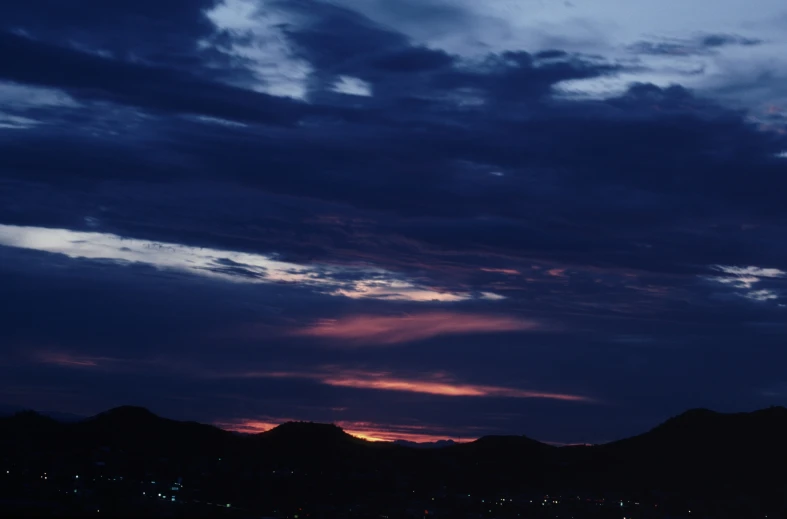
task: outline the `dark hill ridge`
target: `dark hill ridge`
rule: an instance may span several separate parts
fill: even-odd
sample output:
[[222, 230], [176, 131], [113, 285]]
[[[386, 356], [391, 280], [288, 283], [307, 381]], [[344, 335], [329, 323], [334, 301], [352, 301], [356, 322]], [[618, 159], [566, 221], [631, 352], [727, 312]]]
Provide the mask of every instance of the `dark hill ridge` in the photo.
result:
[[197, 487], [222, 489], [230, 503], [258, 494], [260, 481], [336, 496], [348, 491], [373, 492], [400, 487], [427, 488], [436, 485], [487, 490], [532, 488], [611, 489], [630, 491], [652, 488], [684, 493], [732, 495], [736, 492], [774, 492], [787, 490], [787, 411], [781, 407], [746, 413], [724, 414], [702, 409], [687, 411], [640, 435], [603, 445], [556, 447], [522, 436], [487, 436], [471, 442], [430, 449], [412, 448], [402, 444], [371, 442], [351, 436], [335, 425], [305, 422], [288, 422], [263, 433], [240, 435], [205, 424], [168, 420], [140, 407], [122, 406], [76, 423], [62, 423], [30, 411], [0, 419], [0, 460], [13, 465], [64, 466], [71, 472], [88, 473], [103, 470], [143, 479], [180, 477], [200, 482]]
[[733, 444], [740, 448], [752, 448], [770, 443], [778, 445], [787, 437], [787, 410], [783, 407], [773, 407], [746, 413], [721, 413], [705, 409], [692, 409], [668, 420], [645, 433], [634, 437], [614, 442], [609, 446], [631, 446], [631, 445], [656, 447], [663, 446], [673, 449], [704, 449], [710, 446], [718, 447]]
[[[459, 444], [449, 440], [434, 443], [448, 449], [467, 449], [481, 451], [528, 449], [546, 451], [555, 449], [574, 450], [586, 448], [613, 449], [663, 445], [670, 447], [708, 445], [737, 441], [759, 445], [772, 441], [781, 444], [783, 438], [787, 438], [787, 409], [781, 405], [751, 412], [721, 413], [706, 409], [692, 409], [669, 419], [643, 434], [601, 445], [582, 447], [573, 446], [559, 447], [537, 441], [525, 436], [484, 436], [474, 441]], [[116, 433], [126, 431], [131, 435], [149, 432], [160, 434], [197, 434], [214, 438], [231, 436], [229, 432], [214, 426], [191, 421], [177, 421], [161, 417], [141, 406], [120, 406], [76, 422], [63, 422], [31, 410], [20, 411], [10, 416], [0, 417], [0, 431], [19, 430], [52, 431], [56, 429], [67, 429], [77, 431], [112, 431]], [[265, 432], [236, 436], [255, 438], [269, 442], [316, 442], [325, 444], [343, 442], [364, 446], [382, 443], [368, 441], [352, 436], [335, 424], [294, 421], [284, 423]], [[397, 441], [391, 443], [403, 447], [416, 447], [420, 445], [413, 442]]]
[[161, 419], [160, 417], [143, 407], [127, 405], [128, 406], [122, 406], [108, 410], [88, 419], [92, 421], [102, 420], [123, 421], [127, 421], [132, 420], [140, 422], [145, 421], [150, 421], [150, 422]]
[[357, 440], [337, 425], [311, 422], [302, 422], [295, 421], [284, 423], [264, 432], [258, 433], [259, 437], [266, 440], [287, 442], [298, 441], [327, 443]]

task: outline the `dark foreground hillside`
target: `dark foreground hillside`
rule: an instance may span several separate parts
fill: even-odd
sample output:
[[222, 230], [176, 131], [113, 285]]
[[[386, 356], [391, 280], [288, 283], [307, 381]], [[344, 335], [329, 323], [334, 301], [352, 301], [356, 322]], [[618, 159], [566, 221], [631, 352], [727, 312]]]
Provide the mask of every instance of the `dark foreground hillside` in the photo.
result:
[[556, 448], [522, 436], [490, 437], [437, 449], [420, 449], [396, 444], [367, 442], [348, 435], [334, 425], [292, 422], [258, 435], [241, 435], [198, 423], [172, 421], [135, 407], [120, 407], [77, 423], [62, 423], [29, 411], [0, 419], [0, 516], [25, 516], [300, 517], [402, 518], [407, 517], [611, 517], [618, 518], [705, 517], [787, 517], [787, 409], [777, 407], [751, 413], [723, 414], [705, 410], [690, 410], [639, 436], [600, 446]]

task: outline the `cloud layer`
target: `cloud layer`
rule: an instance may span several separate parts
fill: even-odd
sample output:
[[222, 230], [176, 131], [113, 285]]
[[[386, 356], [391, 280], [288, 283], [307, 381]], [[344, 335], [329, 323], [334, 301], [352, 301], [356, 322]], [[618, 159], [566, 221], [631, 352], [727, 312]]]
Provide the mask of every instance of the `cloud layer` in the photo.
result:
[[765, 0], [753, 10], [725, 0], [702, 12], [676, 1], [547, 3], [453, 0], [187, 0], [27, 1], [0, 5], [0, 282], [3, 298], [0, 326], [0, 401], [87, 414], [120, 404], [146, 405], [163, 415], [252, 427], [289, 418], [340, 422], [368, 437], [512, 433], [563, 443], [605, 441], [630, 434], [691, 406], [740, 411], [784, 402], [785, 283], [787, 102], [783, 3]]

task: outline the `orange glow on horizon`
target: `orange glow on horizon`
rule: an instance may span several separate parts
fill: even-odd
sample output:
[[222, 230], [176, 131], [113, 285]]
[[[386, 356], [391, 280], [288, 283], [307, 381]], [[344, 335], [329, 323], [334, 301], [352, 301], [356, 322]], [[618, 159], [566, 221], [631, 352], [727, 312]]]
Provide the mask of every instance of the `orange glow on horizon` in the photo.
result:
[[513, 317], [453, 312], [428, 312], [414, 315], [392, 316], [358, 315], [333, 319], [320, 320], [313, 325], [294, 331], [292, 335], [338, 340], [353, 344], [364, 344], [391, 345], [422, 340], [442, 335], [454, 335], [478, 333], [492, 333], [535, 330], [542, 328], [537, 322], [518, 319]]
[[[369, 422], [345, 421], [339, 421], [334, 423], [352, 436], [372, 442], [392, 442], [396, 440], [401, 440], [419, 443], [424, 443], [442, 441], [452, 439], [456, 441], [457, 436], [446, 433], [435, 432], [435, 428], [424, 426], [381, 424]], [[217, 422], [213, 424], [223, 429], [236, 432], [254, 434], [268, 431], [286, 422], [297, 421], [292, 419], [275, 419], [267, 417], [262, 420], [244, 419], [233, 422]], [[477, 437], [462, 435], [462, 441], [474, 441]]]

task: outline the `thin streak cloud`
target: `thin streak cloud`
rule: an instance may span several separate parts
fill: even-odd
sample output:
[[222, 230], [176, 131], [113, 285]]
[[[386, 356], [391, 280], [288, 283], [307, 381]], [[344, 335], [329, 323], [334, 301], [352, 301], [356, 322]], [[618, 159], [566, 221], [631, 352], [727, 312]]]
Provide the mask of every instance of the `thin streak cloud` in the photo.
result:
[[743, 291], [741, 295], [746, 298], [755, 301], [767, 301], [780, 299], [778, 293], [773, 290], [765, 288], [760, 288], [755, 290], [755, 285], [761, 283], [763, 279], [772, 280], [784, 278], [787, 273], [777, 268], [766, 268], [754, 266], [748, 266], [744, 267], [720, 265], [713, 265], [713, 269], [724, 274], [724, 276], [709, 276], [707, 279], [721, 284], [730, 286]]
[[454, 302], [475, 299], [495, 299], [494, 294], [484, 293], [475, 296], [469, 292], [459, 292], [419, 286], [387, 270], [373, 267], [348, 267], [324, 264], [305, 265], [275, 260], [272, 255], [257, 254], [184, 245], [180, 244], [127, 238], [113, 234], [37, 227], [29, 227], [0, 224], [0, 245], [62, 254], [75, 259], [89, 259], [112, 260], [123, 263], [147, 264], [160, 269], [178, 270], [201, 276], [241, 283], [280, 283], [295, 284], [331, 295], [359, 299], [372, 299], [419, 302]]
[[488, 397], [518, 398], [556, 400], [578, 402], [587, 402], [592, 401], [588, 397], [577, 395], [525, 390], [505, 387], [453, 383], [448, 380], [444, 381], [415, 380], [396, 378], [389, 378], [385, 375], [375, 374], [371, 376], [345, 376], [323, 379], [323, 383], [333, 386], [408, 392], [446, 396]]
[[524, 389], [502, 386], [470, 384], [459, 382], [445, 373], [432, 373], [417, 377], [397, 376], [389, 372], [377, 371], [330, 369], [326, 367], [325, 371], [315, 372], [283, 371], [261, 372], [249, 372], [225, 376], [231, 378], [262, 378], [285, 379], [302, 379], [313, 380], [328, 386], [424, 394], [451, 397], [486, 397], [551, 400], [573, 402], [596, 403], [595, 399], [584, 395]]
[[293, 335], [326, 339], [352, 345], [390, 345], [418, 341], [444, 335], [461, 335], [483, 333], [493, 333], [540, 330], [542, 326], [537, 322], [506, 316], [452, 312], [429, 312], [425, 313], [397, 316], [360, 315], [344, 317], [337, 319], [323, 319], [312, 325], [292, 332]]
[[86, 368], [93, 368], [98, 367], [100, 363], [106, 359], [87, 356], [76, 356], [60, 352], [52, 352], [47, 351], [43, 352], [39, 352], [36, 357], [39, 362], [46, 364], [52, 364], [65, 367]]

